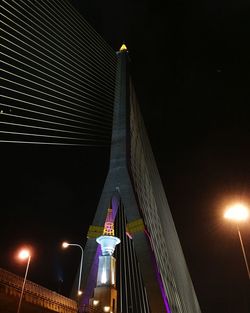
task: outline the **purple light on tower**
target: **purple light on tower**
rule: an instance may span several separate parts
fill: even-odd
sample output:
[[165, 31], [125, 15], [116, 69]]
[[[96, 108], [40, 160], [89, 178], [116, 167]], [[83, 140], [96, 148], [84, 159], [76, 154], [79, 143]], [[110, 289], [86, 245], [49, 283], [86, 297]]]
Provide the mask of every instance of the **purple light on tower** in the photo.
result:
[[92, 297], [93, 291], [96, 285], [96, 281], [97, 275], [98, 265], [99, 257], [101, 254], [101, 249], [100, 245], [98, 245], [95, 256], [94, 261], [91, 268], [90, 274], [89, 274], [86, 286], [86, 288], [84, 291], [84, 292], [82, 300], [82, 304], [88, 305], [89, 303], [89, 299]]
[[[170, 307], [166, 296], [162, 280], [161, 276], [157, 268], [156, 267], [157, 278], [160, 288], [162, 296], [164, 303], [164, 304], [166, 308], [167, 313], [171, 313]], [[157, 266], [156, 263], [155, 265]]]

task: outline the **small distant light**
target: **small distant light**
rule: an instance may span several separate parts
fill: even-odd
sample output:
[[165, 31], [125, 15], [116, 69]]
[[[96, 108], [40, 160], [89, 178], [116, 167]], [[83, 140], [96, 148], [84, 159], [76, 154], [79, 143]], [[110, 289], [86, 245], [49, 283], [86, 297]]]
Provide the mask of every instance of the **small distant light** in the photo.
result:
[[104, 312], [110, 312], [110, 306], [104, 306], [103, 310], [104, 308]]
[[25, 249], [24, 249], [22, 250], [21, 250], [18, 256], [19, 256], [19, 258], [23, 260], [29, 258], [30, 257], [30, 253], [29, 250]]
[[126, 234], [131, 240], [132, 238], [132, 237], [130, 233], [128, 232], [126, 232]]
[[225, 212], [224, 217], [227, 219], [238, 221], [240, 222], [241, 221], [247, 220], [249, 216], [249, 213], [247, 207], [242, 204], [237, 204], [231, 207]]
[[123, 45], [121, 46], [119, 51], [127, 51], [128, 50], [125, 44], [121, 44]]
[[78, 290], [78, 294], [79, 296], [82, 295], [82, 291], [80, 290]]
[[63, 242], [62, 245], [63, 248], [67, 248], [69, 245], [69, 243], [65, 242]]
[[93, 305], [96, 306], [99, 304], [99, 300], [93, 300]]

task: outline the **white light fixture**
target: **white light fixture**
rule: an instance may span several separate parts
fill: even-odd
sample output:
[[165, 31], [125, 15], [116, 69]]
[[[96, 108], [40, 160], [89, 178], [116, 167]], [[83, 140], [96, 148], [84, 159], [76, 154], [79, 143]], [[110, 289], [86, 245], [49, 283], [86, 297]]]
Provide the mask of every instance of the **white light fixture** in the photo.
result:
[[250, 270], [248, 265], [247, 258], [243, 242], [239, 226], [239, 222], [245, 222], [249, 217], [249, 210], [246, 206], [241, 203], [236, 203], [228, 208], [223, 216], [227, 219], [232, 221], [236, 223], [238, 234], [241, 246], [244, 259], [248, 275], [249, 281], [250, 279]]
[[78, 286], [78, 290], [77, 294], [78, 296], [82, 295], [82, 291], [80, 290], [81, 280], [82, 271], [83, 257], [84, 252], [82, 246], [78, 244], [73, 243], [63, 242], [62, 244], [62, 248], [69, 248], [67, 247], [72, 246], [79, 247], [81, 250], [81, 255], [80, 268], [79, 273]]
[[69, 245], [69, 243], [65, 242], [63, 242], [62, 245], [63, 248], [67, 248]]
[[18, 255], [19, 259], [23, 260], [27, 259], [27, 262], [25, 274], [23, 282], [22, 287], [21, 293], [18, 306], [17, 313], [21, 312], [20, 311], [22, 301], [24, 292], [25, 284], [26, 284], [26, 280], [28, 272], [30, 262], [31, 258], [30, 250], [24, 249], [20, 251]]

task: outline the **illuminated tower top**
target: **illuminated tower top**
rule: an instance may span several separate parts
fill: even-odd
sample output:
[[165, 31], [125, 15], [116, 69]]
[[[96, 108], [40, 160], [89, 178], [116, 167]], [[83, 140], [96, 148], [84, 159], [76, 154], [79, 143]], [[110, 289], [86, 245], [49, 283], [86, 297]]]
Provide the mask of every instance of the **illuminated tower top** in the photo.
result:
[[112, 216], [112, 209], [108, 209], [107, 217], [105, 223], [104, 228], [103, 235], [99, 237], [96, 239], [97, 243], [101, 245], [102, 254], [103, 256], [107, 255], [112, 256], [114, 252], [115, 248], [116, 245], [120, 243], [120, 239], [119, 238], [114, 236], [114, 224]]
[[103, 235], [112, 236], [114, 236], [114, 225], [112, 215], [112, 209], [109, 208], [108, 211], [106, 221], [104, 227]]
[[122, 45], [119, 50], [120, 52], [123, 51], [127, 51], [128, 50], [125, 44], [122, 44]]

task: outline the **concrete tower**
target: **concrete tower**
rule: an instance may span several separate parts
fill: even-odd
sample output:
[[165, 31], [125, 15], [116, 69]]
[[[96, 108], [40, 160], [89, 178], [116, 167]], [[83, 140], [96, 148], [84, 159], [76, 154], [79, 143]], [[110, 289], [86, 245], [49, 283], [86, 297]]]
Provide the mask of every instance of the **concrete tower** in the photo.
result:
[[[98, 265], [98, 258], [101, 252], [96, 241], [101, 242], [101, 237], [106, 219], [106, 213], [105, 209], [111, 205], [117, 234], [121, 241], [116, 250], [117, 274], [117, 312], [130, 313], [201, 313], [194, 290], [168, 204], [146, 132], [139, 108], [129, 71], [128, 50], [124, 44], [117, 54], [118, 63], [116, 78], [116, 89], [114, 105], [112, 138], [109, 170], [93, 222], [89, 229], [87, 242], [85, 248], [85, 256], [83, 270], [82, 288], [84, 292], [82, 303], [88, 303], [95, 293], [95, 286], [93, 282], [101, 282], [101, 271]], [[105, 259], [103, 253], [100, 260]]]

